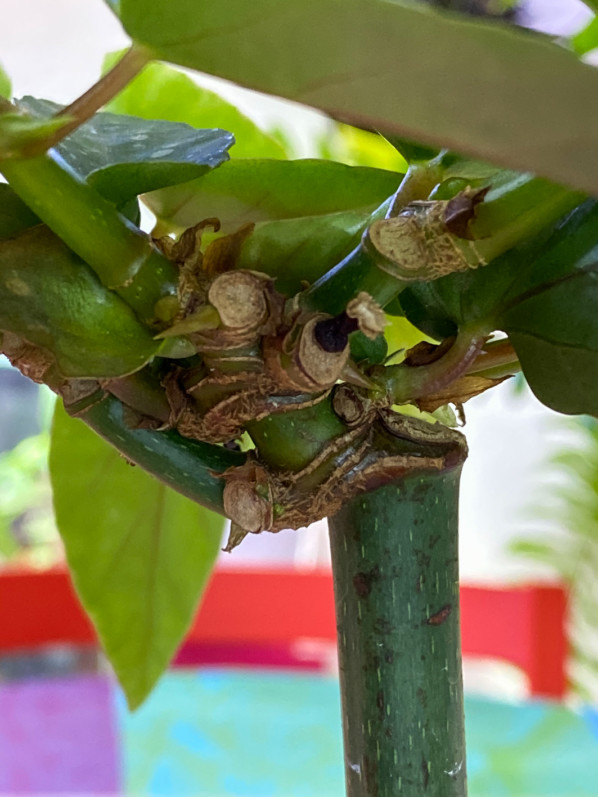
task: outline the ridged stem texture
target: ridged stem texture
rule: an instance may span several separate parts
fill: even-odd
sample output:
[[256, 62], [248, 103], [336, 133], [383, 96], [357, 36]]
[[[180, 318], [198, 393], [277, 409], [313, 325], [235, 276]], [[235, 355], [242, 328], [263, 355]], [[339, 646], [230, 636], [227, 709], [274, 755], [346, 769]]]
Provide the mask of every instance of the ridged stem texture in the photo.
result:
[[337, 617], [347, 797], [466, 797], [464, 720], [460, 642], [457, 529], [458, 491], [460, 468], [442, 472], [413, 473], [393, 484], [355, 498], [329, 521]]

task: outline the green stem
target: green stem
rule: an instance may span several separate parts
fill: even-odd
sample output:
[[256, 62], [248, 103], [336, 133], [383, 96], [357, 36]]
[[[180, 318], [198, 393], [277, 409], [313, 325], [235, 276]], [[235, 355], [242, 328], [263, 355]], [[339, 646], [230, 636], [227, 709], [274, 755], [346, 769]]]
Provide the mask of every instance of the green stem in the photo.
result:
[[414, 201], [427, 199], [434, 188], [442, 179], [443, 169], [439, 160], [435, 159], [426, 163], [415, 163], [410, 165], [396, 193], [387, 216], [389, 218], [396, 217], [409, 204]]
[[345, 310], [348, 302], [360, 292], [365, 291], [383, 307], [399, 294], [408, 284], [381, 270], [377, 265], [376, 252], [365, 248], [362, 241], [347, 257], [317, 281], [302, 296], [301, 301], [303, 308], [314, 311], [324, 311], [332, 315], [337, 315]]
[[[407, 284], [382, 270], [379, 265], [384, 259], [373, 249], [365, 245], [368, 230], [358, 246], [343, 260], [311, 286], [302, 296], [302, 305], [307, 309], [316, 311], [321, 310], [336, 316], [344, 310], [348, 302], [361, 291], [367, 292], [384, 308]], [[411, 201], [426, 199], [441, 177], [442, 171], [436, 160], [426, 164], [415, 164], [410, 166], [393, 198], [384, 202], [371, 216], [370, 224], [379, 219], [396, 217]]]
[[347, 427], [334, 412], [330, 396], [310, 407], [281, 414], [270, 415], [262, 420], [249, 423], [246, 428], [259, 451], [261, 460], [274, 470], [285, 470], [298, 471], [310, 464], [331, 441], [347, 431]]
[[[415, 279], [431, 280], [455, 270], [475, 268], [484, 262], [489, 262], [522, 241], [551, 226], [583, 200], [583, 195], [531, 175], [507, 172], [500, 175], [484, 200], [478, 207], [470, 228], [472, 241], [452, 236], [455, 253], [455, 265], [443, 264], [445, 271], [438, 270], [438, 264], [428, 265], [418, 260], [417, 278], [412, 265], [407, 267], [414, 247], [410, 235], [417, 236], [415, 229], [410, 234], [407, 226], [401, 225], [393, 253], [383, 253], [371, 239], [368, 229], [359, 245], [347, 257], [311, 286], [302, 296], [302, 305], [309, 310], [324, 310], [334, 315], [338, 314], [359, 291], [367, 291], [383, 308]], [[428, 197], [431, 185], [441, 177], [441, 167], [433, 161], [429, 165], [410, 168], [401, 185], [386, 216], [389, 225], [395, 224], [401, 210], [412, 200]], [[378, 222], [378, 229], [387, 224], [378, 213], [370, 222]], [[434, 237], [441, 231], [435, 230]]]
[[457, 515], [460, 467], [445, 472], [413, 473], [393, 484], [354, 499], [329, 521], [337, 620], [345, 754], [345, 769], [348, 797], [462, 797], [466, 795], [464, 727], [459, 618]]
[[178, 275], [176, 269], [152, 244], [149, 238], [120, 214], [113, 205], [98, 194], [75, 174], [55, 150], [45, 155], [30, 159], [1, 161], [0, 169], [16, 193], [57, 235], [93, 269], [104, 286], [114, 291], [129, 304], [141, 319], [152, 326], [155, 322], [155, 304], [164, 296], [176, 293]]
[[123, 416], [123, 405], [116, 397], [105, 394], [95, 401], [84, 400], [82, 407], [69, 406], [69, 412], [83, 420], [109, 443], [115, 447], [128, 459], [153, 475], [168, 486], [196, 502], [220, 514], [224, 514], [222, 498], [225, 481], [218, 476], [227, 468], [242, 465], [247, 455], [230, 451], [225, 448], [184, 438], [175, 431], [155, 431], [129, 428]]
[[130, 81], [145, 67], [152, 57], [150, 52], [137, 43], [129, 48], [115, 65], [98, 81], [72, 103], [57, 113], [57, 117], [68, 117], [73, 120], [60, 129], [54, 134], [41, 143], [44, 147], [33, 154], [38, 154], [52, 147], [90, 118], [127, 86]]
[[459, 333], [450, 349], [439, 359], [426, 365], [415, 366], [401, 363], [394, 365], [372, 369], [371, 376], [385, 391], [392, 403], [399, 404], [437, 392], [464, 375], [478, 358], [486, 336], [464, 328]]

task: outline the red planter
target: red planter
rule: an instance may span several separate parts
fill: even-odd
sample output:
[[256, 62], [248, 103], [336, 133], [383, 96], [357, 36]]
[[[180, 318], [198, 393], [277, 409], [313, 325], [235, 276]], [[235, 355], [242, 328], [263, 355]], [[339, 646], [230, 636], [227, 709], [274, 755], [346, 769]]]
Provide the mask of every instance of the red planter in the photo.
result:
[[[223, 570], [214, 573], [201, 607], [176, 660], [178, 664], [226, 664], [321, 667], [336, 639], [331, 573], [326, 570], [315, 571], [258, 569]], [[531, 695], [562, 698], [566, 688], [565, 665], [567, 646], [565, 631], [566, 596], [562, 587], [542, 584], [508, 588], [465, 585], [461, 587], [463, 653], [467, 655], [496, 658], [515, 664], [528, 675]], [[28, 650], [48, 644], [67, 643], [84, 646], [97, 643], [94, 631], [81, 606], [65, 569], [37, 571], [7, 569], [0, 572], [0, 651]]]

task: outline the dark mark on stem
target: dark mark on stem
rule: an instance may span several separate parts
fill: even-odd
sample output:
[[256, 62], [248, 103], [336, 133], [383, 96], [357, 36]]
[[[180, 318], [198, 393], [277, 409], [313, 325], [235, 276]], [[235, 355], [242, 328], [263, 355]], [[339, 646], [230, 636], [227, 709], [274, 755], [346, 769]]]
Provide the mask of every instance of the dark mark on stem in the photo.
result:
[[429, 769], [428, 762], [422, 757], [421, 768], [422, 768], [423, 784], [424, 790], [428, 790], [427, 789], [429, 782]]
[[425, 622], [427, 625], [438, 626], [444, 623], [451, 613], [452, 611], [452, 604], [449, 603], [445, 605], [437, 612], [429, 617]]
[[430, 550], [432, 550], [440, 539], [441, 539], [441, 534], [431, 535], [428, 546]]
[[353, 583], [356, 593], [361, 598], [367, 598], [371, 591], [373, 583], [379, 579], [380, 575], [380, 571], [378, 565], [377, 565], [368, 572], [358, 572], [353, 578]]

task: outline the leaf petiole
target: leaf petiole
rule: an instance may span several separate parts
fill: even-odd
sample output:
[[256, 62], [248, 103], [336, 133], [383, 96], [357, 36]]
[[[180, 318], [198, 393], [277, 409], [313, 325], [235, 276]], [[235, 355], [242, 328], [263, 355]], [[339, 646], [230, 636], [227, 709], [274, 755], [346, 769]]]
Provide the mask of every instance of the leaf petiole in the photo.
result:
[[116, 96], [147, 64], [151, 60], [152, 56], [149, 50], [137, 44], [133, 44], [124, 54], [114, 66], [93, 85], [72, 103], [59, 111], [55, 116], [56, 120], [65, 117], [70, 120], [45, 139], [38, 141], [28, 154], [37, 155], [54, 146], [90, 118], [101, 108]]

